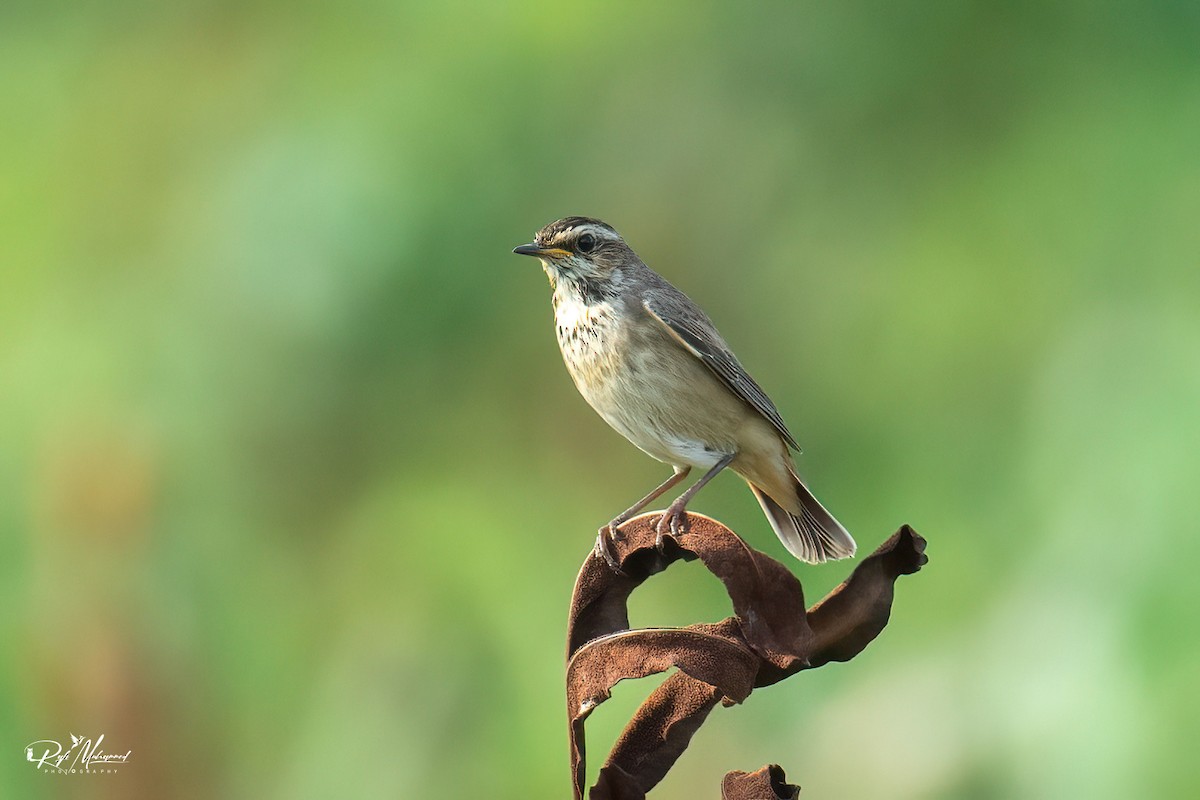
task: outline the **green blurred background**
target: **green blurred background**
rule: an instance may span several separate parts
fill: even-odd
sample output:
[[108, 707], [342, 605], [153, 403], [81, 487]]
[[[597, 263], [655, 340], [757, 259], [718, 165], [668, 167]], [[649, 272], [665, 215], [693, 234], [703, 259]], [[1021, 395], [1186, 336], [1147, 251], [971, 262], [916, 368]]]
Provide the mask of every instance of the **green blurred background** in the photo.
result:
[[[705, 306], [805, 444], [800, 468], [868, 552], [906, 521], [930, 539], [930, 567], [901, 583], [892, 625], [857, 661], [806, 674], [714, 714], [657, 794], [714, 798], [722, 773], [778, 761], [812, 798], [1194, 798], [1200, 730], [1200, 546], [1194, 509], [1200, 477], [1200, 6], [1190, 2], [846, 3], [5, 3], [0, 13], [0, 548], [1, 796], [19, 798], [564, 797], [568, 791], [562, 651], [569, 590], [599, 526], [668, 473], [606, 428], [575, 393], [555, 348], [545, 279], [537, 264], [508, 252], [553, 218], [586, 213], [614, 223], [646, 260]], [[729, 600], [696, 564], [675, 568], [634, 598], [634, 624], [684, 624], [727, 616]], [[132, 759], [116, 776], [44, 776], [22, 757], [29, 741], [95, 734]], [[779, 559], [786, 557], [747, 490], [728, 475], [694, 503]], [[651, 683], [623, 684], [593, 718], [591, 772]], [[791, 560], [813, 600], [839, 583], [850, 564], [805, 567]]]

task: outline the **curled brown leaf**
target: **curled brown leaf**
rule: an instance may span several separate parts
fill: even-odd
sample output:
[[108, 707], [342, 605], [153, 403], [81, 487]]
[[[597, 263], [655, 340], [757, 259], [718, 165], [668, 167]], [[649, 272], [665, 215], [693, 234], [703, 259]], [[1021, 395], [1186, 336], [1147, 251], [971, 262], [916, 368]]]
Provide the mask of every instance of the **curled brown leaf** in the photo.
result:
[[752, 773], [737, 771], [730, 772], [725, 775], [722, 786], [722, 800], [795, 800], [799, 794], [801, 787], [786, 783], [786, 775], [780, 765], [767, 765]]
[[[574, 797], [583, 798], [586, 762], [584, 723], [590, 711], [608, 698], [615, 683], [678, 668], [642, 705], [615, 744], [590, 795], [595, 799], [641, 798], [666, 775], [717, 703], [732, 704], [743, 701], [754, 688], [769, 685], [802, 670], [855, 657], [887, 625], [897, 576], [917, 571], [926, 561], [924, 540], [906, 525], [862, 562], [844, 583], [810, 610], [806, 610], [801, 584], [783, 564], [753, 549], [726, 527], [704, 515], [689, 515], [689, 530], [680, 543], [669, 537], [661, 551], [655, 546], [657, 514], [646, 514], [627, 522], [614, 546], [622, 573], [613, 572], [600, 558], [588, 557], [577, 578], [568, 625], [567, 690]], [[629, 629], [627, 602], [632, 592], [648, 578], [679, 560], [698, 559], [726, 586], [735, 614], [720, 623], [673, 628]], [[728, 793], [761, 784], [787, 793], [761, 797], [794, 797], [798, 788], [783, 783], [781, 768], [765, 767], [746, 779], [726, 777], [726, 796], [734, 799], [761, 795]]]

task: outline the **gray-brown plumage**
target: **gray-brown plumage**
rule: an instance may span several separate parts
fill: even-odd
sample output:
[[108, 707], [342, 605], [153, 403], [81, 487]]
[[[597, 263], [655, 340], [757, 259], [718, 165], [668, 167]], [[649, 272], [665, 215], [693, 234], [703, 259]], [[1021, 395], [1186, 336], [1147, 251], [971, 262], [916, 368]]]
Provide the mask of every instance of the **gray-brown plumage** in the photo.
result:
[[746, 372], [705, 313], [685, 295], [645, 265], [611, 226], [592, 218], [568, 216], [539, 230], [533, 243], [515, 248], [514, 253], [539, 257], [551, 282], [558, 340], [567, 367], [579, 391], [604, 420], [647, 454], [672, 466], [675, 474], [600, 530], [597, 551], [616, 567], [606, 541], [621, 525], [684, 478], [694, 466], [707, 470], [703, 477], [674, 501], [657, 524], [660, 537], [668, 530], [678, 537], [686, 524], [686, 506], [695, 493], [726, 466], [745, 478], [785, 547], [800, 560], [813, 563], [854, 555], [856, 544], [844, 528], [820, 504], [796, 474], [789, 448], [800, 449], [771, 399]]

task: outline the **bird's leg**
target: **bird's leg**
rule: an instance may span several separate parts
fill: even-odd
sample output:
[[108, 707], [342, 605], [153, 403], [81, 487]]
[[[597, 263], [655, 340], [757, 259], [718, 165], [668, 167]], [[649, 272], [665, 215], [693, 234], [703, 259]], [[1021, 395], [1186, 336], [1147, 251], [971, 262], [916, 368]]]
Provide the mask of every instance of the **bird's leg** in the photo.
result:
[[611, 569], [621, 574], [619, 563], [612, 551], [611, 542], [622, 538], [618, 528], [648, 505], [682, 480], [690, 473], [691, 466], [675, 467], [672, 475], [652, 491], [599, 530], [595, 550], [596, 554], [604, 559]]
[[607, 527], [615, 533], [617, 528], [622, 524], [627, 521], [656, 499], [687, 477], [691, 469], [690, 465], [682, 467], [675, 467], [672, 475], [643, 498], [612, 520]]
[[669, 507], [656, 525], [656, 547], [661, 551], [663, 547], [664, 528], [669, 527], [670, 532], [677, 540], [682, 533], [686, 524], [686, 505], [699, 490], [732, 462], [736, 454], [730, 454], [725, 456], [719, 461], [703, 476], [676, 499]]

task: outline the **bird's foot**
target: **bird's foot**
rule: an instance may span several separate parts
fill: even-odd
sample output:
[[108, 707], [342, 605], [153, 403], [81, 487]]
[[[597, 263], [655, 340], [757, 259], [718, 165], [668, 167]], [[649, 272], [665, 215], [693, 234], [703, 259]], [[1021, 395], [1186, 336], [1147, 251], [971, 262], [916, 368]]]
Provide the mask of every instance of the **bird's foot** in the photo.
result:
[[673, 503], [666, 511], [656, 524], [656, 532], [655, 547], [662, 554], [665, 546], [665, 536], [669, 533], [678, 545], [682, 536], [687, 531], [688, 523], [686, 506]]
[[619, 523], [615, 521], [600, 528], [598, 532], [594, 553], [599, 558], [603, 559], [612, 571], [621, 576], [628, 576], [621, 568], [620, 562], [613, 550], [613, 543], [623, 540], [624, 536], [619, 529]]

